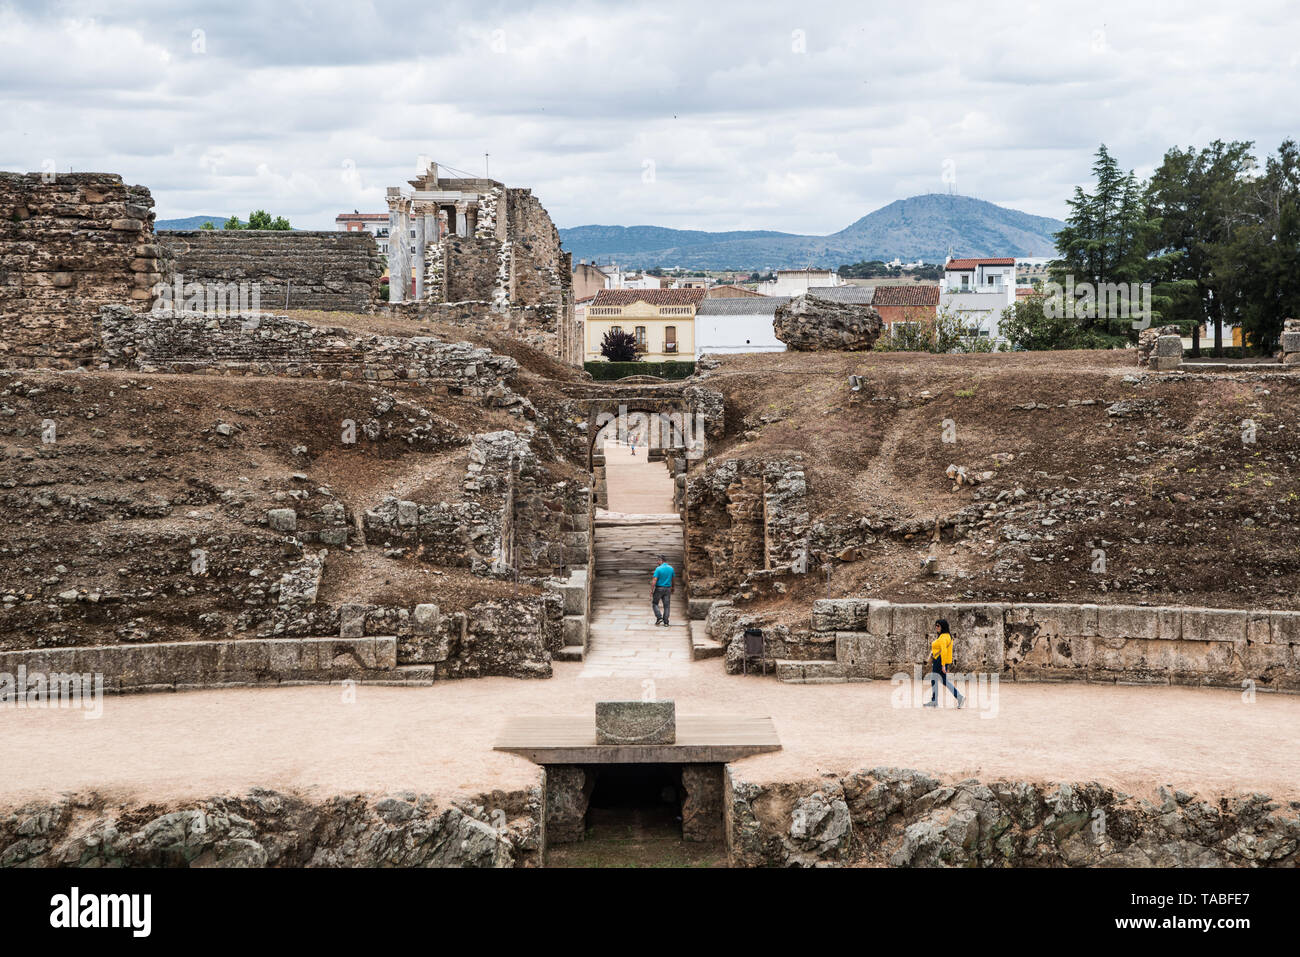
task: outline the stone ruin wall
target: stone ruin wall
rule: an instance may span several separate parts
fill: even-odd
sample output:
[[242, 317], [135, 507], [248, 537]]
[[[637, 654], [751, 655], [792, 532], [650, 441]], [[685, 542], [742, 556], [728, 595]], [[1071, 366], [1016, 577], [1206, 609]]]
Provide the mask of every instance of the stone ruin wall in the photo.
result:
[[366, 231], [224, 230], [160, 231], [157, 241], [165, 253], [169, 274], [163, 278], [170, 282], [177, 273], [186, 281], [208, 284], [258, 283], [261, 310], [290, 309], [365, 312], [379, 301], [380, 282], [385, 266], [373, 236]]
[[741, 764], [726, 766], [724, 816], [729, 862], [732, 867], [886, 866], [897, 867], [1294, 867], [1300, 864], [1300, 809], [1264, 794], [1201, 796], [1161, 786], [1146, 796], [1133, 796], [1095, 782], [981, 781], [972, 778], [951, 785], [917, 770], [879, 767], [799, 781], [755, 782]]
[[544, 850], [543, 797], [540, 768], [537, 783], [510, 791], [497, 790], [452, 799], [408, 792], [386, 797], [351, 795], [317, 796], [258, 789], [242, 794], [160, 803], [116, 803], [97, 794], [63, 795], [53, 800], [38, 800], [0, 813], [0, 866], [39, 867], [424, 867], [499, 868], [540, 866]]
[[[999, 680], [1088, 682], [1219, 687], [1256, 691], [1300, 692], [1300, 612], [1203, 608], [1053, 603], [899, 603], [863, 598], [815, 600], [810, 629], [774, 628], [770, 636], [773, 656], [806, 662], [785, 677], [797, 680], [887, 680], [901, 674], [911, 677], [928, 657], [935, 619], [949, 620], [954, 638], [954, 670], [960, 674], [998, 676]], [[708, 633], [727, 646], [729, 667], [741, 650], [743, 628], [762, 622], [727, 602], [716, 602], [708, 612]]]
[[101, 305], [120, 304], [138, 309], [149, 306], [152, 286], [159, 281], [162, 250], [155, 242], [153, 200], [147, 187], [125, 185], [120, 176], [104, 173], [50, 174], [0, 173], [0, 364], [10, 368], [39, 367], [68, 368], [91, 361], [96, 345], [94, 318]]
[[454, 394], [491, 398], [500, 406], [520, 405], [525, 401], [508, 388], [519, 368], [515, 360], [466, 343], [449, 343], [435, 338], [361, 335], [345, 328], [321, 326], [267, 313], [219, 315], [161, 310], [140, 314], [118, 307], [106, 307], [98, 317], [102, 364], [114, 368], [133, 368], [145, 372], [278, 375], [294, 377], [384, 382], [407, 381], [437, 385]]
[[807, 480], [801, 464], [797, 460], [785, 461], [730, 460], [685, 478], [686, 547], [692, 598], [719, 598], [762, 580], [790, 574], [804, 574], [808, 567], [808, 541]]
[[561, 249], [559, 233], [546, 210], [527, 188], [497, 189], [485, 193], [474, 234], [466, 237], [451, 235], [426, 247], [425, 301], [397, 304], [391, 308], [394, 314], [429, 318], [492, 332], [504, 331], [573, 366], [582, 364], [583, 336], [575, 317], [571, 280], [571, 255]]

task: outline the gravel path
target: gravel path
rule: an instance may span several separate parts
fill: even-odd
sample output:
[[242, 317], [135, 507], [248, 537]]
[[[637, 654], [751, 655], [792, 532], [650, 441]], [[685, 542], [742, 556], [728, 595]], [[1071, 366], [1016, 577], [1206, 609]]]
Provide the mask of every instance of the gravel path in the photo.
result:
[[[106, 698], [101, 720], [86, 720], [80, 712], [0, 710], [0, 806], [66, 791], [94, 790], [113, 796], [161, 800], [241, 791], [256, 786], [324, 793], [413, 790], [446, 795], [525, 786], [537, 780], [536, 768], [521, 758], [490, 750], [505, 715], [592, 712], [595, 700], [642, 697], [642, 678], [580, 678], [581, 663], [557, 664], [552, 680], [485, 679], [450, 681], [426, 688], [356, 687], [356, 703], [344, 704], [340, 686], [216, 690]], [[719, 659], [693, 663], [687, 676], [654, 679], [657, 696], [676, 699], [680, 714], [772, 715], [785, 750], [744, 760], [745, 774], [757, 780], [793, 779], [880, 765], [917, 768], [950, 779], [1096, 780], [1143, 795], [1162, 782], [1206, 795], [1257, 790], [1279, 797], [1300, 797], [1300, 756], [1287, 729], [1300, 725], [1300, 696], [1262, 695], [1247, 705], [1235, 691], [1058, 684], [1001, 685], [996, 717], [984, 718], [979, 710], [892, 708], [889, 682], [831, 685], [786, 685], [769, 678], [726, 676]]]

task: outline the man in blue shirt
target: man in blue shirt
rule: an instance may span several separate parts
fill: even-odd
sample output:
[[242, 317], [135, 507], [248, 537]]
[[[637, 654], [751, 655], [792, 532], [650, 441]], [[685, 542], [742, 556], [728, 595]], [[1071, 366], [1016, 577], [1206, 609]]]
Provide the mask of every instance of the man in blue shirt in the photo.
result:
[[674, 574], [674, 569], [662, 555], [659, 566], [655, 568], [652, 574], [653, 585], [652, 598], [652, 608], [655, 613], [656, 625], [669, 626], [669, 615]]

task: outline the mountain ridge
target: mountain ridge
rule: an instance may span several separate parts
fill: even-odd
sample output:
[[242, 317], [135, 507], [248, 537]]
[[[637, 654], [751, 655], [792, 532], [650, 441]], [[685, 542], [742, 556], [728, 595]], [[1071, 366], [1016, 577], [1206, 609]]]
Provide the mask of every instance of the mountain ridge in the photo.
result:
[[949, 250], [960, 256], [1055, 256], [1053, 234], [1065, 226], [1061, 221], [1018, 211], [972, 197], [934, 193], [894, 201], [861, 217], [838, 232], [820, 236], [761, 230], [711, 232], [644, 225], [627, 227], [596, 224], [559, 229], [564, 246], [577, 260], [614, 259], [630, 267], [679, 266], [700, 269], [756, 269], [813, 266], [830, 267], [865, 260], [898, 258], [942, 263]]

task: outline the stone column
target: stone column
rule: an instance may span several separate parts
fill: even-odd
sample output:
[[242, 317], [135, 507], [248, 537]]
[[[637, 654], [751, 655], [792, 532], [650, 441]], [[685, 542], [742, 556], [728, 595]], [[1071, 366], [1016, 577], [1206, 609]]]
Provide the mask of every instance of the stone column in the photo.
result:
[[426, 249], [427, 239], [426, 229], [427, 217], [424, 204], [413, 204], [415, 234], [415, 298], [417, 302], [425, 298]]
[[455, 205], [456, 213], [456, 235], [464, 238], [467, 234], [467, 203], [458, 201]]
[[410, 282], [410, 271], [409, 201], [397, 186], [387, 189], [387, 200], [389, 208], [389, 303], [394, 304], [406, 301]]

